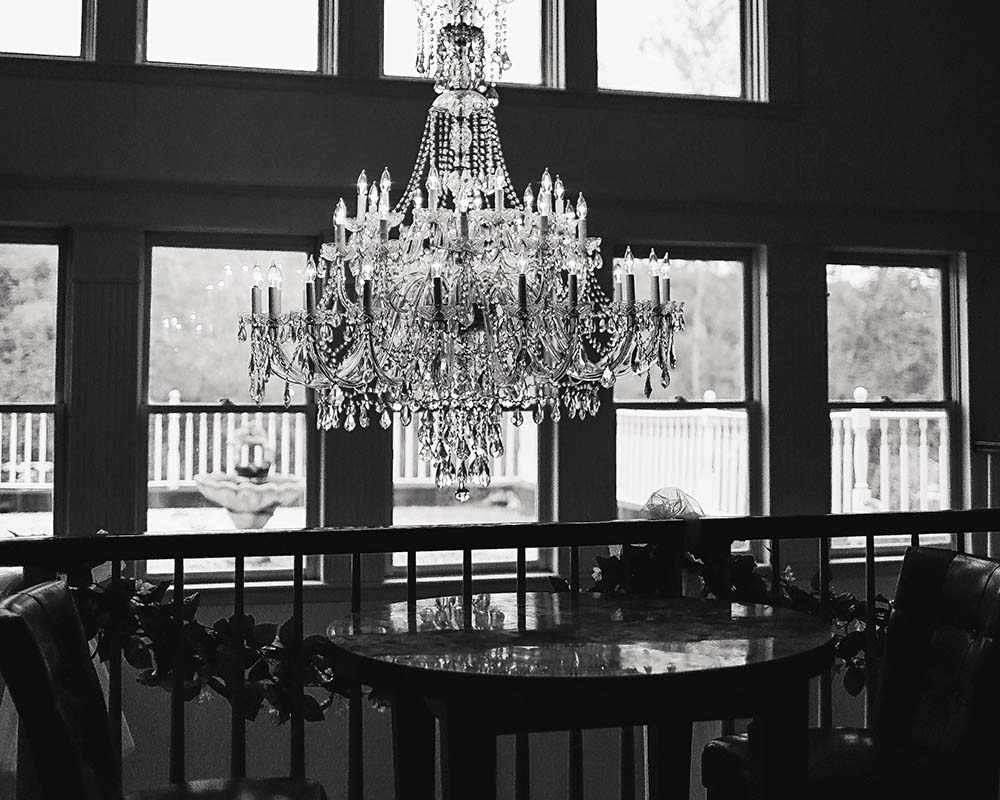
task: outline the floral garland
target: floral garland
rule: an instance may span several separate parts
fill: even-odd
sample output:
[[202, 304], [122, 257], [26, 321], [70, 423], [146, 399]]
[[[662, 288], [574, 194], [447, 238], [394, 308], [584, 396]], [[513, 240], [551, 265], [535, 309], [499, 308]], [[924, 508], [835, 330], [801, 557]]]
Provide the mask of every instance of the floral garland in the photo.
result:
[[[230, 702], [239, 697], [245, 719], [256, 720], [265, 704], [278, 725], [291, 718], [297, 668], [301, 670], [303, 687], [318, 690], [319, 697], [305, 691], [302, 709], [305, 721], [322, 721], [326, 710], [348, 695], [352, 685], [334, 675], [328, 656], [331, 645], [324, 636], [306, 636], [297, 648], [291, 618], [281, 625], [257, 621], [252, 614], [218, 619], [210, 628], [196, 619], [201, 596], [196, 592], [184, 597], [182, 631], [183, 696], [185, 701], [204, 700], [216, 693]], [[178, 643], [174, 602], [165, 598], [172, 582], [165, 581], [154, 584], [128, 577], [95, 582], [88, 571], [82, 579], [69, 581], [88, 639], [97, 641], [95, 657], [107, 662], [112, 656], [112, 631], [119, 633], [124, 660], [139, 671], [138, 683], [171, 691]]]

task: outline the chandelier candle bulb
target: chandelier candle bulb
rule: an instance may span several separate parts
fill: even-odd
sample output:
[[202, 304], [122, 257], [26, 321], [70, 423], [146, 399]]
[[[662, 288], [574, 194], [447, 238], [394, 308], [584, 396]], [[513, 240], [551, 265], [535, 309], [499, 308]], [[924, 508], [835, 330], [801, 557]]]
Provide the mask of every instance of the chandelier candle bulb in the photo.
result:
[[358, 231], [362, 228], [365, 220], [367, 209], [368, 184], [366, 173], [363, 169], [357, 181], [358, 198], [357, 203], [357, 219]]
[[389, 212], [390, 202], [389, 192], [391, 185], [391, 176], [387, 167], [383, 171], [380, 181], [381, 193], [380, 218], [386, 219]]
[[343, 198], [340, 198], [336, 207], [334, 218], [336, 237], [336, 245], [338, 250], [342, 255], [346, 250], [346, 233], [347, 211]]
[[660, 281], [659, 277], [660, 271], [660, 263], [654, 249], [650, 251], [649, 261], [650, 291], [653, 310], [657, 311], [661, 304], [661, 300]]
[[373, 184], [370, 187], [368, 195], [368, 210], [373, 213], [380, 213], [379, 198], [379, 191], [377, 185]]
[[251, 313], [255, 316], [259, 315], [261, 310], [261, 286], [263, 282], [263, 275], [259, 266], [255, 264], [252, 270], [251, 305]]
[[312, 257], [310, 257], [303, 275], [304, 281], [304, 302], [307, 313], [311, 315], [315, 313], [316, 307], [316, 287], [315, 283], [316, 277], [316, 269]]
[[580, 245], [585, 248], [587, 239], [587, 222], [588, 206], [583, 193], [579, 193], [576, 210], [578, 217], [578, 236]]
[[564, 185], [560, 177], [557, 175], [554, 186], [555, 200], [555, 214], [560, 215], [564, 212], [564, 194], [565, 192]]
[[429, 194], [428, 205], [429, 210], [433, 211], [438, 208], [438, 196], [441, 186], [440, 176], [435, 166], [431, 165], [426, 184]]
[[671, 301], [671, 282], [670, 278], [671, 268], [669, 253], [666, 253], [664, 259], [660, 266], [660, 287], [661, 303], [667, 303]]
[[502, 168], [498, 166], [495, 171], [493, 179], [494, 187], [494, 206], [496, 211], [501, 211], [504, 207], [504, 191], [506, 187], [506, 180]]
[[281, 269], [273, 262], [268, 271], [268, 314], [270, 320], [275, 321], [278, 319], [281, 313], [281, 284], [282, 280]]

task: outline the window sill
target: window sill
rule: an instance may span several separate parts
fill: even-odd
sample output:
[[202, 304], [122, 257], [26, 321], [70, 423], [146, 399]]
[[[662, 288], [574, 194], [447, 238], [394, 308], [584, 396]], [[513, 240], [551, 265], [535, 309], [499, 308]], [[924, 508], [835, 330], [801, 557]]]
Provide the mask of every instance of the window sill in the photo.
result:
[[[101, 81], [142, 85], [197, 86], [254, 91], [303, 92], [326, 96], [332, 93], [346, 93], [369, 97], [412, 99], [420, 79], [392, 78], [357, 79], [316, 72], [293, 72], [246, 68], [213, 67], [150, 63], [128, 64], [109, 64], [70, 59], [0, 56], [0, 76], [31, 79]], [[742, 98], [699, 97], [599, 90], [579, 92], [543, 86], [501, 85], [501, 103], [519, 107], [536, 107], [638, 112], [658, 114], [789, 120], [801, 114], [800, 104], [750, 101]], [[433, 99], [433, 91], [428, 84], [427, 100]]]

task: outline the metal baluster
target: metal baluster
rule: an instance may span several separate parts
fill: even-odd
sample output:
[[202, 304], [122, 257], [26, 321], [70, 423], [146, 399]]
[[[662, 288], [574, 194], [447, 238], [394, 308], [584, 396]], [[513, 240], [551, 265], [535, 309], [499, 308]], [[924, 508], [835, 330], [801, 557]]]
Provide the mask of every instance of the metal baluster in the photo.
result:
[[[349, 700], [348, 725], [348, 800], [364, 800], [363, 713], [363, 700], [362, 689], [359, 685], [351, 688]], [[354, 620], [355, 630], [359, 630], [361, 605], [361, 554], [356, 552], [351, 555], [351, 609]]]
[[177, 784], [185, 782], [185, 731], [183, 686], [185, 645], [184, 638], [184, 567], [182, 558], [175, 558], [172, 602], [175, 648], [172, 670], [170, 733], [169, 777], [170, 783]]
[[771, 584], [772, 601], [775, 605], [779, 605], [781, 595], [780, 578], [782, 568], [781, 559], [781, 551], [780, 540], [770, 539]]
[[866, 539], [866, 565], [865, 569], [866, 585], [866, 675], [865, 721], [866, 727], [871, 727], [874, 722], [873, 717], [875, 706], [875, 683], [878, 667], [873, 656], [876, 648], [875, 607], [876, 586], [875, 563], [875, 538], [874, 534], [867, 534]]
[[[122, 697], [121, 630], [116, 623], [109, 631], [110, 656], [109, 673], [109, 713], [111, 725], [113, 764], [113, 776], [116, 794], [120, 794], [122, 789]], [[121, 577], [121, 559], [113, 558], [111, 564], [111, 574], [112, 586], [117, 590]]]
[[619, 796], [620, 800], [635, 800], [635, 753], [634, 728], [629, 725], [620, 729], [620, 785]]
[[583, 800], [584, 796], [583, 779], [583, 732], [579, 729], [571, 729], [569, 733], [568, 776], [568, 800]]
[[303, 636], [303, 555], [294, 555], [293, 560], [293, 612], [292, 616], [293, 680], [291, 703], [290, 770], [292, 778], [302, 778], [305, 774], [304, 690]]
[[[517, 731], [515, 735], [515, 800], [530, 800], [530, 755], [529, 734], [524, 731]], [[526, 627], [526, 549], [518, 546], [516, 558], [516, 584], [517, 622], [518, 630], [524, 632]]]
[[416, 553], [413, 549], [407, 552], [407, 600], [408, 626], [411, 632], [415, 632], [416, 628], [417, 583], [417, 572]]
[[464, 549], [463, 554], [462, 579], [463, 613], [463, 621], [464, 627], [468, 629], [472, 627], [472, 549]]
[[231, 707], [231, 737], [230, 770], [232, 778], [242, 778], [246, 776], [246, 736], [244, 698], [244, 665], [242, 655], [245, 644], [244, 628], [245, 606], [245, 561], [243, 556], [236, 556], [234, 567], [234, 598], [233, 621], [230, 634], [230, 643], [235, 655], [230, 681], [232, 688], [230, 699]]
[[[828, 614], [830, 607], [830, 585], [831, 581], [830, 566], [830, 554], [831, 542], [829, 537], [821, 537], [819, 543], [820, 610], [823, 615]], [[832, 673], [830, 669], [820, 675], [819, 720], [820, 728], [829, 729], [832, 725]]]

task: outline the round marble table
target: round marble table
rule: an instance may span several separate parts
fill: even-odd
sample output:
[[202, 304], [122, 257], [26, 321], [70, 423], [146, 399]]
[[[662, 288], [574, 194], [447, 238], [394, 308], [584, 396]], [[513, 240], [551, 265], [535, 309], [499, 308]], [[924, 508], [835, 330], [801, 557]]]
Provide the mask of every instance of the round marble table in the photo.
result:
[[829, 627], [812, 617], [785, 610], [697, 600], [628, 599], [588, 594], [529, 593], [520, 609], [514, 593], [477, 597], [467, 616], [458, 597], [421, 600], [411, 612], [404, 602], [367, 609], [361, 616], [334, 620], [327, 629], [335, 668], [358, 682], [375, 688], [392, 700], [398, 798], [433, 796], [434, 716], [440, 723], [445, 799], [495, 797], [495, 735], [507, 733], [597, 727], [649, 725], [651, 797], [687, 797], [692, 720], [755, 717], [754, 748], [760, 754], [757, 781], [764, 797], [775, 798], [804, 783], [809, 680], [833, 665], [833, 641]]

